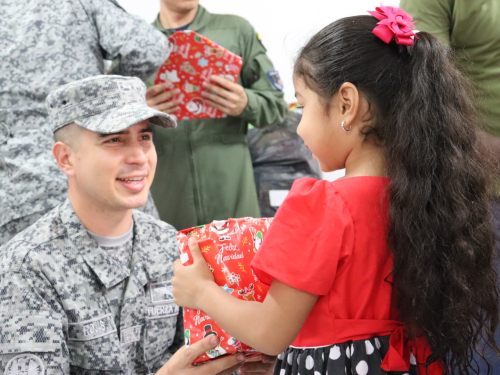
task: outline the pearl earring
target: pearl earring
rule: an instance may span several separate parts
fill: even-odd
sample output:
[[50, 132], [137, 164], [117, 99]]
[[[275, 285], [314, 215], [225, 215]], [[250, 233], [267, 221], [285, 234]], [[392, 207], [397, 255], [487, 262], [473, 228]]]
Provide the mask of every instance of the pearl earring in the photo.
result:
[[347, 129], [344, 127], [345, 121], [342, 121], [341, 126], [342, 130], [346, 131], [347, 132], [351, 130], [352, 126], [352, 125]]

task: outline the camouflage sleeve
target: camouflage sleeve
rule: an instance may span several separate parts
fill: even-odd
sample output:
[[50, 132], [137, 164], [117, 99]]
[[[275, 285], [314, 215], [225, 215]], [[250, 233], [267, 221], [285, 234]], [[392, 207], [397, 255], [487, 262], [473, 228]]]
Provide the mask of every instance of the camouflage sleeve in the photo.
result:
[[168, 57], [170, 52], [167, 41], [163, 34], [140, 18], [129, 14], [113, 1], [107, 0], [91, 0], [92, 8], [88, 9], [89, 5], [81, 3], [87, 10], [97, 30], [99, 37], [99, 43], [104, 53], [104, 58], [108, 60], [119, 59], [119, 63], [112, 67], [112, 74], [131, 76], [136, 76], [144, 80], [154, 73]]
[[0, 306], [0, 374], [21, 374], [40, 375], [44, 374], [59, 375], [70, 373], [69, 356], [64, 337], [63, 330], [62, 316], [53, 311], [30, 283], [28, 279], [31, 276], [20, 272], [6, 272], [0, 276], [0, 289], [1, 293]]
[[242, 84], [248, 97], [248, 102], [247, 106], [241, 115], [244, 120], [257, 127], [262, 127], [283, 121], [284, 116], [289, 108], [284, 100], [283, 85], [278, 73], [275, 69], [258, 35], [249, 23], [245, 28], [242, 36], [244, 48], [243, 65], [241, 73]]

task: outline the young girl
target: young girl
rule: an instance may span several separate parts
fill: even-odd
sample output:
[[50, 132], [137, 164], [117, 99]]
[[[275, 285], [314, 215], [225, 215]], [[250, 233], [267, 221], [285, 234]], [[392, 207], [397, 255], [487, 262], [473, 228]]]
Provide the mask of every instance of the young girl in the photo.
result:
[[424, 31], [413, 35], [411, 17], [399, 8], [381, 7], [370, 15], [340, 19], [316, 34], [301, 51], [295, 64], [294, 79], [297, 100], [303, 108], [303, 117], [297, 131], [325, 172], [346, 168], [345, 178], [332, 182], [310, 179], [297, 180], [276, 216], [252, 264], [253, 269], [261, 280], [271, 286], [264, 303], [241, 301], [230, 296], [215, 284], [193, 238], [189, 244], [195, 261], [191, 267], [177, 263], [173, 281], [175, 300], [178, 305], [205, 311], [232, 336], [264, 353], [279, 355], [274, 375], [401, 374], [466, 374], [474, 365], [471, 358], [481, 336], [496, 350], [493, 335], [498, 319], [496, 276], [491, 264], [494, 240], [488, 209], [487, 173], [480, 153], [472, 106], [464, 80], [434, 37]]

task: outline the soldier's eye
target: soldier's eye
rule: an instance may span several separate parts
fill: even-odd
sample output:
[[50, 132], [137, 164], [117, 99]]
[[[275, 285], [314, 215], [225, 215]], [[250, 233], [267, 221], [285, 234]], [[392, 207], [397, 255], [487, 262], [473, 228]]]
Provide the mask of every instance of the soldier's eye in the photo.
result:
[[106, 143], [115, 143], [119, 142], [119, 138], [117, 137], [113, 138], [112, 138], [106, 141]]

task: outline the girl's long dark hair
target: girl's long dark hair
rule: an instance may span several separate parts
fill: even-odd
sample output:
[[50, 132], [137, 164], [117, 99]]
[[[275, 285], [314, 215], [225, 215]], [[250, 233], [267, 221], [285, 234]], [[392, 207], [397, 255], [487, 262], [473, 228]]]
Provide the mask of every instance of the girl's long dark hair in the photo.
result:
[[497, 276], [492, 266], [493, 251], [495, 238], [489, 213], [488, 169], [478, 139], [478, 131], [467, 83], [437, 40], [430, 33], [420, 32], [413, 46], [407, 47], [391, 42], [387, 45], [371, 33], [379, 20], [371, 16], [357, 16], [341, 19], [331, 24], [315, 35], [301, 51], [296, 61], [294, 74], [301, 79], [327, 103], [344, 82], [351, 82], [367, 98], [374, 113], [374, 123], [364, 129], [364, 136], [372, 138], [385, 149], [388, 175], [392, 178], [390, 186], [390, 227], [387, 241], [394, 257], [392, 280], [402, 320], [406, 323], [410, 337], [425, 334], [433, 352], [427, 363], [440, 359], [451, 373], [466, 374], [477, 369], [471, 355], [482, 339], [498, 352], [494, 339], [494, 332], [497, 325], [499, 296], [496, 284]]

